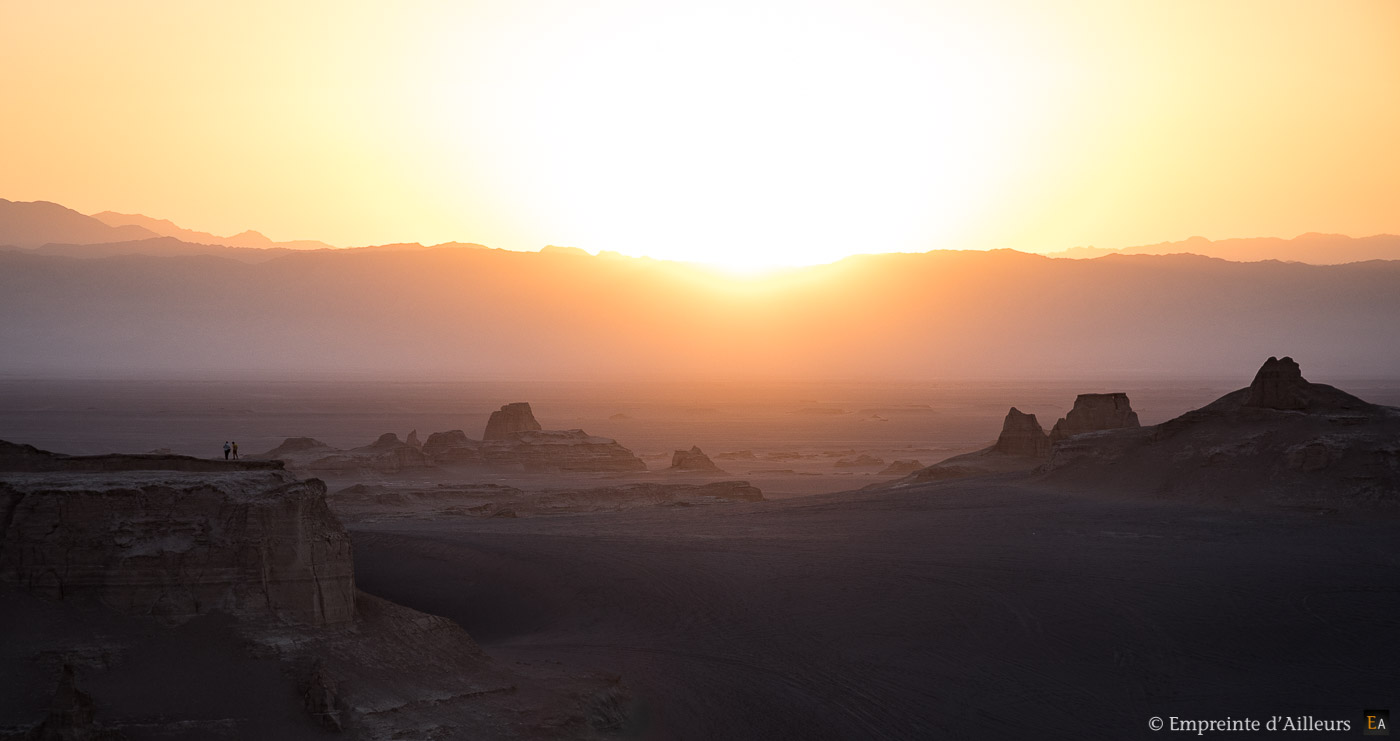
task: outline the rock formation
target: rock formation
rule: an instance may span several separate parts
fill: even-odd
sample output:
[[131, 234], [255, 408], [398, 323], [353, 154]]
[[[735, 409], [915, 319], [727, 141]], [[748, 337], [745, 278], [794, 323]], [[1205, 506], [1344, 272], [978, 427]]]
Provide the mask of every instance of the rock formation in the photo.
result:
[[[52, 699], [36, 685], [5, 696], [6, 738], [103, 739], [135, 731], [140, 738], [302, 738], [314, 723], [350, 738], [600, 738], [606, 735], [585, 725], [601, 692], [616, 693], [617, 679], [557, 676], [491, 664], [457, 623], [355, 591], [349, 540], [339, 520], [327, 510], [322, 482], [292, 478], [278, 461], [217, 461], [169, 456], [63, 456], [0, 441], [0, 593], [4, 606], [6, 651], [0, 653], [0, 677], [31, 676], [55, 657], [82, 668], [77, 677], [109, 689], [93, 703], [66, 668]], [[225, 696], [245, 703], [231, 718]], [[194, 692], [170, 691], [173, 681], [197, 687]], [[282, 713], [301, 705], [309, 719]], [[34, 725], [22, 730], [15, 721], [32, 717]], [[137, 691], [113, 694], [111, 687], [132, 687]], [[95, 601], [111, 609], [87, 609]]]
[[1311, 383], [1303, 378], [1299, 365], [1290, 357], [1279, 359], [1271, 356], [1258, 371], [1248, 390], [1242, 406], [1277, 410], [1314, 411], [1360, 409], [1372, 406], [1362, 400], [1328, 385]]
[[90, 695], [80, 690], [77, 686], [73, 665], [64, 663], [59, 681], [48, 715], [28, 736], [36, 741], [98, 741], [123, 739], [123, 735], [102, 729], [95, 721], [96, 713], [95, 705]]
[[372, 471], [380, 473], [397, 473], [403, 470], [431, 465], [430, 461], [419, 446], [400, 440], [395, 433], [383, 433], [373, 444], [348, 450], [334, 448], [311, 438], [287, 438], [282, 444], [270, 451], [249, 457], [256, 459], [275, 459], [296, 470], [310, 473]]
[[[349, 537], [326, 505], [324, 484], [316, 480], [298, 481], [275, 462], [230, 462], [150, 456], [60, 456], [6, 443], [2, 449], [26, 448], [27, 470], [7, 455], [9, 475], [0, 478], [0, 498], [5, 516], [0, 552], [0, 580], [53, 599], [98, 602], [120, 612], [181, 619], [212, 611], [263, 617], [316, 626], [348, 624], [354, 617], [355, 595]], [[217, 464], [218, 472], [199, 471], [205, 464]]]
[[876, 466], [882, 466], [886, 462], [881, 458], [866, 454], [862, 454], [852, 458], [844, 458], [835, 462], [834, 466], [840, 468], [852, 468]]
[[[372, 444], [348, 450], [336, 449], [307, 438], [291, 438], [275, 449], [256, 457], [279, 459], [267, 462], [280, 468], [283, 462], [294, 471], [318, 475], [348, 475], [367, 472], [390, 473], [431, 466], [464, 466], [500, 471], [557, 471], [604, 472], [645, 471], [645, 462], [610, 438], [592, 436], [581, 430], [540, 430], [511, 432], [501, 440], [480, 441], [469, 439], [462, 430], [431, 433], [421, 447], [399, 440], [394, 433], [384, 433]], [[208, 461], [211, 470], [219, 470], [217, 461]]]
[[1039, 423], [1035, 415], [1022, 413], [1016, 407], [1011, 407], [1004, 420], [1002, 431], [992, 449], [1000, 453], [1038, 458], [1044, 458], [1049, 454], [1050, 440]]
[[1063, 418], [1056, 422], [1050, 433], [1050, 441], [1051, 445], [1074, 435], [1105, 430], [1140, 427], [1138, 417], [1132, 409], [1126, 393], [1106, 393], [1104, 394], [1080, 394], [1076, 399], [1072, 410]]
[[535, 418], [528, 402], [518, 402], [504, 405], [499, 410], [492, 413], [489, 419], [483, 435], [483, 441], [506, 440], [511, 434], [519, 432], [539, 431], [543, 428]]
[[417, 448], [421, 448], [422, 444], [419, 439], [416, 429], [410, 431], [406, 439], [406, 443], [411, 446]]
[[482, 441], [471, 440], [461, 429], [443, 432], [431, 433], [423, 444], [422, 451], [430, 460], [440, 465], [445, 465], [480, 462]]
[[1249, 388], [1249, 394], [1244, 403], [1246, 406], [1285, 410], [1296, 410], [1305, 408], [1307, 404], [1303, 394], [1303, 388], [1307, 383], [1303, 378], [1298, 364], [1290, 357], [1285, 357], [1281, 360], [1271, 356], [1258, 371]]
[[697, 446], [693, 446], [689, 451], [681, 450], [674, 451], [671, 464], [669, 470], [678, 471], [713, 473], [725, 473]]
[[400, 441], [395, 433], [391, 432], [385, 432], [377, 440], [368, 447], [374, 449], [389, 449], [398, 447], [404, 444]]
[[290, 437], [274, 449], [261, 454], [246, 457], [254, 459], [284, 460], [290, 457], [303, 456], [314, 454], [319, 457], [335, 450], [321, 441], [308, 437]]
[[362, 467], [368, 467], [381, 472], [396, 472], [406, 469], [431, 465], [429, 461], [418, 446], [399, 440], [394, 432], [382, 434], [372, 445], [349, 450], [348, 454], [353, 458], [360, 459]]
[[1051, 453], [1053, 445], [1074, 435], [1112, 429], [1139, 428], [1138, 419], [1125, 393], [1082, 394], [1077, 397], [1073, 409], [1056, 424], [1048, 437], [1034, 415], [1024, 413], [1015, 407], [1009, 409], [996, 443], [985, 449], [949, 458], [914, 472], [894, 484], [900, 486], [983, 475], [1027, 472], [1043, 464]]
[[324, 729], [338, 733], [344, 730], [340, 704], [338, 683], [326, 670], [323, 664], [318, 663], [304, 682], [303, 703], [306, 710]]
[[1360, 505], [1400, 506], [1400, 409], [1370, 404], [1331, 386], [1307, 382], [1292, 359], [1268, 359], [1249, 386], [1226, 395], [1208, 405], [1153, 427], [1121, 430], [1062, 441], [1055, 446], [1045, 470], [1047, 480], [1132, 491], [1210, 498], [1215, 501], [1260, 502], [1319, 502], [1328, 507]]
[[882, 476], [899, 475], [901, 476], [911, 474], [923, 468], [923, 464], [919, 461], [914, 459], [900, 459], [893, 462], [877, 474]]
[[482, 463], [491, 467], [512, 470], [535, 471], [621, 472], [646, 470], [646, 464], [628, 449], [620, 445], [613, 439], [588, 435], [584, 430], [544, 430], [513, 432], [506, 440], [485, 441], [480, 450]]

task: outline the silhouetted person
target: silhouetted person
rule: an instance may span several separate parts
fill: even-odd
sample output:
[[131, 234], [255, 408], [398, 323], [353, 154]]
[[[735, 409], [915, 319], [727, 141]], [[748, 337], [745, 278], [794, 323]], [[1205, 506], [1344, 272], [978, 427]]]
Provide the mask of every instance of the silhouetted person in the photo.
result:
[[229, 441], [225, 441], [223, 447], [223, 451], [225, 460], [228, 460], [232, 449], [231, 448]]
[[239, 459], [238, 450], [238, 445], [236, 441], [231, 443], [232, 459], [237, 460]]

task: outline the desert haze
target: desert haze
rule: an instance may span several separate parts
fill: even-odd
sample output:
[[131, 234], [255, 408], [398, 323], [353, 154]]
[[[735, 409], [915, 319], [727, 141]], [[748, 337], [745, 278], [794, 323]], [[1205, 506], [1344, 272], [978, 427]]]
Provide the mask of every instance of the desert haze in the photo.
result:
[[487, 740], [1322, 739], [1389, 734], [1400, 685], [1400, 102], [1400, 4], [1181, 0], [1171, 3], [896, 0], [646, 2], [642, 0], [300, 3], [10, 2], [0, 22], [0, 636], [0, 741]]
[[[190, 245], [168, 238], [93, 245], [102, 251], [41, 247], [0, 252], [0, 306], [11, 320], [0, 327], [0, 338], [9, 349], [1, 372], [87, 376], [89, 367], [124, 376], [273, 373], [365, 375], [396, 379], [521, 378], [547, 380], [626, 378], [755, 379], [1042, 379], [1227, 376], [1282, 348], [1315, 359], [1311, 367], [1347, 378], [1380, 378], [1400, 366], [1400, 343], [1376, 340], [1393, 336], [1400, 307], [1400, 261], [1371, 261], [1338, 265], [1231, 261], [1188, 254], [1107, 256], [1088, 260], [1059, 259], [1007, 250], [854, 256], [830, 265], [794, 268], [761, 278], [741, 278], [694, 265], [553, 248], [525, 254], [462, 244], [298, 251], [272, 247], [270, 257], [251, 262], [239, 256], [264, 250]], [[12, 212], [45, 210], [41, 204], [9, 204]]]
[[[1383, 706], [1396, 678], [1393, 649], [1373, 650], [1397, 626], [1392, 529], [1400, 493], [1399, 341], [1400, 261], [1239, 262], [1195, 254], [1120, 254], [1072, 259], [1008, 251], [870, 255], [741, 278], [706, 266], [553, 248], [526, 254], [462, 244], [330, 248], [191, 243], [167, 234], [120, 241], [61, 206], [9, 203], [9, 211], [71, 239], [0, 251], [6, 377], [0, 380], [0, 441], [0, 459], [7, 520], [0, 552], [6, 644], [2, 724], [14, 734], [76, 732], [143, 738], [349, 737], [550, 738], [859, 738], [1133, 736], [1152, 717], [1294, 713], [1312, 731], [1362, 723], [1352, 705]], [[1362, 395], [1309, 381], [1292, 357], [1269, 357], [1244, 389], [1240, 371], [1280, 344]]]

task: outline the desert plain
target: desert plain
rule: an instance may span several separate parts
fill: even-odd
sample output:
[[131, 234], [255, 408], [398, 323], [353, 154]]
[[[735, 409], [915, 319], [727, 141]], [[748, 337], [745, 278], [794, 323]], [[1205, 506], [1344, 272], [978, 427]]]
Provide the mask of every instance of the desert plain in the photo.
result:
[[[580, 428], [618, 440], [647, 464], [632, 471], [491, 470], [430, 465], [381, 470], [366, 466], [315, 471], [352, 543], [355, 583], [365, 594], [455, 622], [496, 667], [517, 671], [508, 687], [536, 684], [590, 699], [607, 690], [612, 715], [598, 727], [588, 699], [580, 726], [536, 721], [510, 733], [523, 737], [572, 737], [576, 731], [637, 738], [1148, 738], [1150, 717], [1356, 717], [1362, 708], [1384, 707], [1400, 678], [1393, 635], [1400, 624], [1400, 544], [1395, 507], [1213, 496], [1163, 495], [1061, 482], [1026, 471], [922, 482], [884, 470], [897, 459], [928, 464], [988, 447], [1010, 402], [1049, 421], [1068, 413], [1078, 391], [1125, 390], [1145, 427], [1166, 421], [1247, 384], [1224, 378], [1172, 383], [773, 384], [763, 387], [317, 382], [0, 381], [0, 436], [72, 453], [157, 452], [218, 459], [225, 437], [253, 459], [290, 437], [308, 437], [343, 450], [368, 444], [387, 431], [401, 438], [460, 428], [476, 439], [495, 407], [526, 397], [545, 428]], [[138, 738], [321, 737], [325, 732], [267, 684], [284, 682], [272, 661], [250, 658], [218, 627], [188, 627], [223, 637], [179, 640], [204, 647], [184, 657], [172, 646], [141, 670], [123, 666], [84, 685], [108, 724]], [[7, 655], [12, 682], [1, 725], [21, 729], [50, 699], [52, 687], [32, 680], [33, 658], [13, 644]], [[630, 485], [701, 486], [741, 480], [762, 491], [762, 500], [628, 495]], [[201, 701], [166, 704], [133, 701], [116, 679], [125, 671], [154, 688], [173, 680], [210, 688]], [[8, 588], [7, 633], [43, 637], [49, 609]], [[457, 710], [400, 727], [444, 738], [464, 737]], [[1400, 386], [1360, 379], [1347, 385], [1372, 403], [1400, 403]], [[701, 447], [721, 471], [671, 471], [674, 454]]]

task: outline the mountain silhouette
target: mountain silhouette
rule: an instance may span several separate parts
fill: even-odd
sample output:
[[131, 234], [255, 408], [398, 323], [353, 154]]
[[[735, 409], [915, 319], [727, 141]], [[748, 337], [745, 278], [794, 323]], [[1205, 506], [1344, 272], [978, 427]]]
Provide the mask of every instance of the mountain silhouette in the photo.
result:
[[19, 202], [0, 199], [0, 244], [24, 248], [34, 248], [49, 243], [93, 243], [116, 242], [145, 239], [160, 236], [155, 232], [137, 225], [112, 226], [58, 204], [44, 201]]
[[1213, 241], [1199, 236], [1182, 241], [1114, 249], [1091, 247], [1077, 247], [1047, 254], [1052, 257], [1090, 259], [1114, 254], [1139, 255], [1192, 254], [1242, 262], [1273, 260], [1300, 262], [1319, 265], [1340, 264], [1373, 260], [1400, 260], [1400, 236], [1384, 234], [1361, 238], [1332, 234], [1307, 233], [1293, 239], [1269, 238], [1226, 239]]
[[1195, 256], [1118, 255], [1095, 260], [1054, 259], [1006, 250], [861, 256], [747, 283], [686, 265], [645, 259], [479, 249], [292, 251], [254, 265], [211, 255], [164, 257], [133, 255], [83, 260], [18, 251], [0, 252], [0, 346], [6, 347], [0, 373], [47, 373], [82, 368], [104, 373], [352, 373], [415, 378], [507, 377], [520, 378], [692, 377], [889, 379], [1001, 377], [1053, 379], [1115, 376], [1220, 377], [1282, 345], [1327, 375], [1382, 377], [1400, 364], [1400, 261], [1324, 266], [1274, 262], [1238, 263]]
[[248, 230], [229, 237], [221, 237], [208, 233], [182, 228], [168, 220], [154, 218], [138, 214], [123, 214], [105, 210], [91, 217], [113, 227], [138, 226], [160, 236], [172, 237], [190, 243], [233, 247], [250, 248], [325, 249], [333, 246], [323, 242], [311, 240], [276, 242], [256, 231]]

